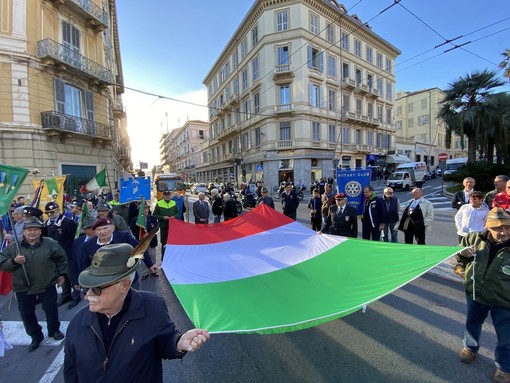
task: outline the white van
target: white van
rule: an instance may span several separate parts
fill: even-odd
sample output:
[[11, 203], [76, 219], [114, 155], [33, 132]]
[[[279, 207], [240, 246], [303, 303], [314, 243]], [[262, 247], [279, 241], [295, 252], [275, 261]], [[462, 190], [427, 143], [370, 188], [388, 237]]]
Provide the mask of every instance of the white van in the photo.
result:
[[446, 166], [444, 170], [444, 175], [452, 174], [454, 173], [462, 167], [467, 164], [468, 157], [464, 157], [462, 158], [458, 158], [446, 160]]
[[388, 178], [385, 185], [394, 189], [399, 189], [408, 190], [414, 186], [421, 187], [425, 181], [426, 167], [426, 163], [422, 161], [420, 162], [411, 162], [398, 165], [396, 169]]

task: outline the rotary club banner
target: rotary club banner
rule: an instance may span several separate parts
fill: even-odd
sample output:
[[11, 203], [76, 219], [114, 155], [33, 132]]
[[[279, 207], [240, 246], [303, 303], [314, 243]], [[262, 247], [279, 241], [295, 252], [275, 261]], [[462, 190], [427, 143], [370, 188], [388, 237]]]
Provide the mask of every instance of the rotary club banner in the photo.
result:
[[349, 170], [337, 169], [337, 180], [338, 192], [344, 192], [347, 196], [347, 204], [356, 208], [358, 216], [363, 214], [364, 204], [363, 205], [364, 197], [363, 190], [364, 186], [370, 185], [371, 175], [372, 169], [368, 168], [366, 169], [361, 169]]

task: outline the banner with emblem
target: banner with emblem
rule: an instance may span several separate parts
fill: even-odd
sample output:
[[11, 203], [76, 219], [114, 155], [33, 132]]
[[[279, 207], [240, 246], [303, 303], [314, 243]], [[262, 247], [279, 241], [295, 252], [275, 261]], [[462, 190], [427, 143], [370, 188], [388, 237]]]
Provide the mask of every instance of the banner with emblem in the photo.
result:
[[131, 178], [126, 179], [120, 178], [120, 191], [119, 202], [122, 204], [128, 203], [134, 201], [141, 201], [143, 197], [143, 199], [150, 201], [151, 197], [151, 177], [143, 177]]
[[338, 192], [344, 192], [347, 196], [347, 204], [356, 208], [358, 216], [363, 214], [363, 203], [364, 197], [363, 190], [364, 186], [370, 185], [372, 169], [368, 168], [366, 169], [359, 169], [351, 170], [337, 169], [337, 182]]
[[39, 194], [40, 193], [39, 199], [36, 207], [44, 211], [45, 209], [45, 205], [49, 202], [56, 202], [63, 212], [64, 184], [67, 176], [56, 176], [51, 178], [39, 179], [35, 179], [32, 181], [36, 193]]
[[0, 215], [3, 215], [7, 213], [12, 202], [15, 198], [17, 192], [27, 175], [29, 170], [25, 168], [15, 166], [0, 164]]

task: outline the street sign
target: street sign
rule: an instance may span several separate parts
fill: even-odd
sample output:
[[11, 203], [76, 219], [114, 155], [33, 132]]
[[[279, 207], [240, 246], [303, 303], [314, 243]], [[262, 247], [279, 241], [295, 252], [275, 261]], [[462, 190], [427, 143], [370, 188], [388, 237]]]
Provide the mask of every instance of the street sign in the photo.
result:
[[440, 153], [438, 156], [438, 160], [441, 161], [446, 161], [448, 158], [448, 154], [446, 153]]

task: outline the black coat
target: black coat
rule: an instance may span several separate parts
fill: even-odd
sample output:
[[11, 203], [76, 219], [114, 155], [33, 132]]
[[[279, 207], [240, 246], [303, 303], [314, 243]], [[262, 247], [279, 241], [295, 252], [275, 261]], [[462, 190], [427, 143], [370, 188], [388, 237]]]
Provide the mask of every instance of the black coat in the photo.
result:
[[162, 359], [169, 359], [182, 358], [185, 354], [177, 351], [176, 346], [181, 334], [169, 316], [165, 301], [160, 297], [152, 293], [131, 289], [131, 296], [129, 305], [122, 317], [108, 352], [102, 346], [103, 338], [98, 316], [103, 314], [90, 312], [87, 306], [77, 313], [71, 321], [67, 330], [65, 343], [64, 380], [68, 383], [89, 382], [163, 382]]
[[77, 229], [77, 224], [71, 219], [65, 217], [61, 214], [53, 223], [49, 220], [46, 221], [47, 236], [57, 241], [65, 251], [68, 257], [68, 259], [72, 259], [72, 254], [73, 244]]
[[336, 204], [330, 207], [328, 216], [326, 218], [325, 225], [322, 231], [323, 233], [348, 237], [357, 238], [358, 231], [357, 218], [357, 213], [355, 208], [349, 205], [345, 205], [343, 213], [340, 216], [338, 213], [338, 206]]

